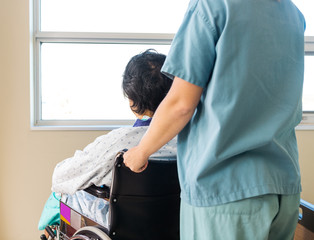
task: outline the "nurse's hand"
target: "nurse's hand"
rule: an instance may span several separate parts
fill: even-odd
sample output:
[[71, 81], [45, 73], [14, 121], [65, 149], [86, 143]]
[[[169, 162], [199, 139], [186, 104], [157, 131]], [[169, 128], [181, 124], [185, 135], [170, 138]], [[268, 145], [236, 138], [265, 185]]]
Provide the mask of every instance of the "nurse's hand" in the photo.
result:
[[128, 150], [128, 151], [124, 153], [123, 157], [124, 159], [124, 163], [130, 170], [134, 172], [139, 173], [143, 171], [147, 168], [149, 156], [146, 156], [140, 148], [140, 147], [137, 146]]

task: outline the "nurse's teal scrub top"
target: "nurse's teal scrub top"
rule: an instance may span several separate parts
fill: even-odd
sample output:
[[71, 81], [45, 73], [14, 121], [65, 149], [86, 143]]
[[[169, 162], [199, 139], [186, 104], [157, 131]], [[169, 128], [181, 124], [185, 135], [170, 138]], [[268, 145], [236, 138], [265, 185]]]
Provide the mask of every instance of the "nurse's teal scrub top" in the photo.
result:
[[191, 0], [183, 21], [174, 39], [169, 54], [161, 71], [167, 75], [181, 78], [204, 89], [201, 99], [191, 120], [178, 136], [178, 169], [182, 192], [181, 196], [182, 200], [193, 206], [212, 206], [260, 195], [269, 194], [295, 194], [301, 192], [300, 176], [295, 128], [302, 118], [302, 93], [304, 69], [304, 32], [305, 24], [304, 17], [290, 0]]

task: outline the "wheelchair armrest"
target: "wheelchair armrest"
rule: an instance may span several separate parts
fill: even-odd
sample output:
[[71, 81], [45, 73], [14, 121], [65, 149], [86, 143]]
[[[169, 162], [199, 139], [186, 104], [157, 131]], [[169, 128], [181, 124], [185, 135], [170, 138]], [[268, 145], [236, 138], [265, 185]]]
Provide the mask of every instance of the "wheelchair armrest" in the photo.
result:
[[110, 188], [104, 185], [105, 186], [100, 187], [93, 185], [92, 185], [86, 189], [83, 190], [87, 192], [90, 194], [99, 198], [109, 199], [110, 195]]

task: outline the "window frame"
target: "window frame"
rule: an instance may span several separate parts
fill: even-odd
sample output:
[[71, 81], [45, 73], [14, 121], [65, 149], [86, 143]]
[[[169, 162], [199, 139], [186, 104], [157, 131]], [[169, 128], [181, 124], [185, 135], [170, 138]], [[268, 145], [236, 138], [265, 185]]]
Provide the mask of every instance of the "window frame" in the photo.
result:
[[[299, 130], [314, 130], [314, 111], [303, 111], [301, 124], [298, 125], [296, 129]], [[305, 36], [304, 51], [305, 49], [305, 56], [313, 56], [314, 58], [314, 36]]]
[[34, 130], [111, 130], [120, 127], [126, 127], [133, 124], [134, 120], [68, 120], [45, 120], [41, 119], [41, 111], [42, 107], [41, 96], [41, 44], [46, 43], [66, 43], [101, 44], [139, 44], [162, 45], [170, 45], [175, 34], [163, 33], [123, 33], [101, 32], [62, 32], [40, 31], [40, 0], [33, 0], [30, 7], [30, 13], [32, 17], [30, 24], [32, 41], [31, 39], [31, 125], [31, 129]]

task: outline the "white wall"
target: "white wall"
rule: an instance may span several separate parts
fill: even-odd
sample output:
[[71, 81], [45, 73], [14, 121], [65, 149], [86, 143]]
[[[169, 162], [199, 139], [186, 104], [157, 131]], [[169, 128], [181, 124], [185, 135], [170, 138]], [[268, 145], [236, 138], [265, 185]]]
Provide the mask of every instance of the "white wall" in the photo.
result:
[[[0, 124], [0, 230], [0, 240], [26, 240], [39, 239], [40, 233], [37, 229], [37, 224], [45, 202], [50, 193], [51, 177], [52, 171], [56, 163], [65, 158], [72, 156], [76, 149], [81, 149], [98, 136], [104, 133], [100, 131], [30, 131], [30, 101], [29, 38], [29, 2], [22, 0], [0, 0], [0, 28], [1, 32], [0, 39], [0, 109], [1, 113]], [[311, 172], [314, 166], [314, 149], [313, 145], [314, 131], [297, 132], [300, 145], [300, 158], [304, 189], [303, 196], [306, 200], [314, 203], [313, 178]]]

